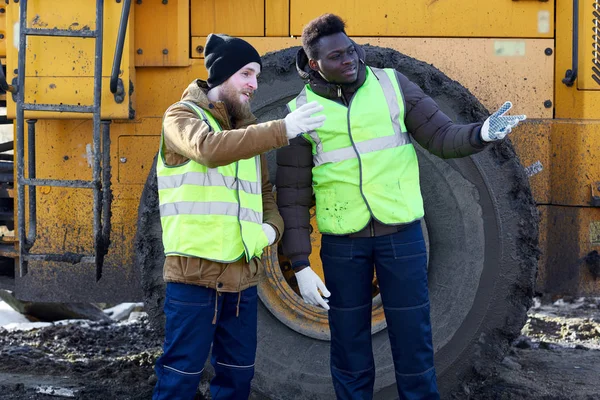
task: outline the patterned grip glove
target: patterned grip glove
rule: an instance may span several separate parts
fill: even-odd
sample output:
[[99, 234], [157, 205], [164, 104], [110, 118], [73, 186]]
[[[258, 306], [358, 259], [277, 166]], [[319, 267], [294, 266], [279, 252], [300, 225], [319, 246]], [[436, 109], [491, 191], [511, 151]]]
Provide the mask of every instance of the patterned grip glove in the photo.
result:
[[504, 114], [513, 107], [511, 102], [507, 101], [494, 113], [490, 117], [486, 119], [481, 129], [481, 136], [482, 140], [489, 142], [503, 139], [507, 134], [511, 132], [512, 128], [522, 121], [526, 119], [526, 115], [505, 116]]

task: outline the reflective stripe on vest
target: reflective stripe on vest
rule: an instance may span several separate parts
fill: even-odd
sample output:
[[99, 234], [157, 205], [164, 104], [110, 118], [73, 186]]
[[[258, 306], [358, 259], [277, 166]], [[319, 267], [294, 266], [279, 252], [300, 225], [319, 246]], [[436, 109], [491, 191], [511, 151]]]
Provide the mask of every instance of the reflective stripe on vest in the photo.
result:
[[[395, 89], [388, 75], [383, 69], [371, 68], [377, 78], [383, 90], [388, 107], [391, 120], [395, 135], [376, 138], [356, 144], [358, 150], [361, 154], [396, 147], [410, 143], [410, 140], [406, 131], [401, 128], [401, 120], [405, 116], [400, 112], [399, 101]], [[307, 132], [316, 146], [316, 151], [313, 158], [315, 166], [330, 162], [337, 162], [357, 157], [355, 149], [351, 146], [327, 152], [323, 152], [323, 148], [321, 140], [315, 131]], [[307, 103], [306, 87], [296, 99], [296, 107], [299, 107]]]
[[220, 202], [211, 202], [207, 203], [191, 202], [177, 202], [160, 205], [160, 213], [161, 217], [189, 214], [190, 215], [216, 215], [239, 216], [240, 220], [263, 224], [259, 214], [248, 208], [240, 208], [236, 203]]
[[158, 189], [171, 189], [179, 187], [183, 185], [216, 186], [222, 186], [234, 189], [237, 182], [240, 186], [239, 189], [250, 194], [261, 194], [261, 184], [257, 182], [246, 181], [241, 179], [236, 180], [235, 177], [225, 176], [222, 175], [213, 169], [209, 169], [206, 173], [198, 172], [190, 172], [179, 175], [158, 177]]
[[[163, 243], [166, 255], [178, 255], [198, 257], [221, 262], [233, 262], [245, 254], [247, 260], [253, 257], [260, 257], [264, 248], [268, 244], [268, 240], [262, 229], [263, 216], [262, 209], [262, 193], [260, 156], [216, 168], [209, 168], [192, 160], [176, 166], [169, 166], [164, 163], [163, 140], [161, 136], [161, 148], [157, 163], [157, 179], [159, 195], [159, 206], [163, 231]], [[179, 103], [191, 109], [195, 114], [209, 125], [211, 131], [220, 132], [221, 128], [212, 115], [191, 102], [183, 101]]]
[[287, 105], [292, 111], [303, 104], [316, 100], [325, 108], [323, 112], [327, 117], [324, 125], [314, 131], [305, 133], [303, 137], [311, 143], [313, 155], [313, 188], [316, 196], [317, 210], [316, 214], [319, 230], [323, 233], [343, 235], [360, 231], [372, 217], [383, 223], [393, 225], [408, 223], [421, 218], [424, 213], [420, 190], [417, 157], [404, 123], [404, 101], [394, 71], [367, 67], [365, 83], [356, 91], [347, 108], [334, 100], [324, 98], [314, 93], [308, 84], [303, 91]]

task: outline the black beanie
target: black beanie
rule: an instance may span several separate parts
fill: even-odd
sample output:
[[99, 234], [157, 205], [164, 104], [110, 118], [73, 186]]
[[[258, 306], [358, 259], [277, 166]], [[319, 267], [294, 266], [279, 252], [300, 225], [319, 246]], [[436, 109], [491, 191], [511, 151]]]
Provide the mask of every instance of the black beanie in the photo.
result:
[[239, 38], [229, 36], [222, 34], [216, 34], [210, 33], [207, 39], [204, 51], [204, 58], [205, 66], [208, 72], [208, 86], [212, 88], [220, 85], [235, 73], [250, 62], [257, 62], [262, 68], [262, 64], [260, 56], [256, 49], [247, 42]]

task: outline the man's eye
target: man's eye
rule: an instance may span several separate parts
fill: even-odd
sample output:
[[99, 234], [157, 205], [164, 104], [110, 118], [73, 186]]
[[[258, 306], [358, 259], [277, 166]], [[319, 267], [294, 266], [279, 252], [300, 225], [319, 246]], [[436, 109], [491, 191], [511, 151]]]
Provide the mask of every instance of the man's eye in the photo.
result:
[[249, 75], [249, 73], [247, 72], [242, 72], [242, 75], [248, 77]]
[[333, 59], [337, 59], [341, 56], [338, 54], [334, 54], [336, 55], [333, 55], [329, 58]]
[[355, 53], [355, 49], [353, 48], [349, 50], [348, 53], [350, 54], [354, 54]]

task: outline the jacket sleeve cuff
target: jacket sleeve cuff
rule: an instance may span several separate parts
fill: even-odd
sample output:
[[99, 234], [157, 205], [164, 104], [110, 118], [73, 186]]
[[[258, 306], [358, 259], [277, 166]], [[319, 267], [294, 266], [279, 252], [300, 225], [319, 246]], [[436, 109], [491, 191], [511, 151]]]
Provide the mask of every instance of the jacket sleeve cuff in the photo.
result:
[[308, 260], [305, 256], [301, 256], [297, 258], [299, 259], [293, 259], [291, 260], [292, 264], [292, 268], [295, 273], [299, 272], [300, 271], [305, 268], [310, 266], [310, 264]]
[[289, 145], [289, 141], [286, 134], [286, 130], [284, 118], [276, 121], [277, 130], [276, 137], [278, 147], [283, 147]]
[[281, 235], [277, 226], [270, 222], [266, 221], [264, 222], [262, 222], [271, 226], [274, 230], [276, 234], [276, 237], [274, 243], [275, 244], [279, 242], [281, 238]]
[[475, 143], [472, 143], [473, 146], [477, 148], [483, 148], [491, 143], [492, 142], [487, 142], [482, 139], [481, 134], [481, 129], [483, 125], [480, 125], [480, 126], [476, 128], [476, 134], [474, 140]]

